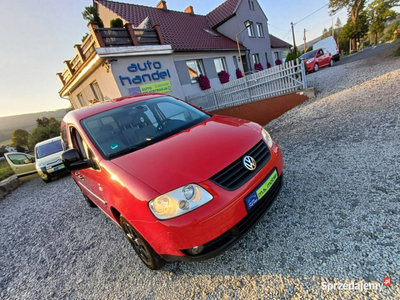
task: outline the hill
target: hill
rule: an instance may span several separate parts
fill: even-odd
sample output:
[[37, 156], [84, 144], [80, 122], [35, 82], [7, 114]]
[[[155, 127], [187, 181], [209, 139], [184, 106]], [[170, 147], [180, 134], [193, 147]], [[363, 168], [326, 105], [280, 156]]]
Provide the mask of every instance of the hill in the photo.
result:
[[11, 139], [11, 135], [14, 130], [19, 129], [23, 129], [30, 132], [36, 127], [36, 119], [46, 117], [48, 118], [53, 117], [58, 120], [62, 120], [62, 119], [66, 113], [66, 109], [62, 109], [54, 111], [49, 111], [36, 113], [20, 115], [4, 117], [0, 117], [0, 143], [3, 144]]

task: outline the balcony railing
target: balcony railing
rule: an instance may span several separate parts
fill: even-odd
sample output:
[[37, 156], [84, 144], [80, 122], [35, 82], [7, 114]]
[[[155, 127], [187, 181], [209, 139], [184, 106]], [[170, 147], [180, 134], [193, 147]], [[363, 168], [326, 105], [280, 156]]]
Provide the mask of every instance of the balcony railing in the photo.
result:
[[159, 26], [158, 24], [151, 29], [143, 29], [133, 28], [131, 23], [125, 24], [125, 28], [99, 28], [95, 23], [89, 23], [88, 26], [91, 32], [85, 39], [81, 45], [75, 45], [78, 53], [69, 61], [65, 61], [66, 69], [61, 73], [57, 73], [64, 86], [70, 82], [74, 77], [74, 75], [82, 69], [87, 61], [92, 57], [96, 51], [96, 48], [111, 47], [137, 46], [154, 45], [160, 45], [164, 44]]

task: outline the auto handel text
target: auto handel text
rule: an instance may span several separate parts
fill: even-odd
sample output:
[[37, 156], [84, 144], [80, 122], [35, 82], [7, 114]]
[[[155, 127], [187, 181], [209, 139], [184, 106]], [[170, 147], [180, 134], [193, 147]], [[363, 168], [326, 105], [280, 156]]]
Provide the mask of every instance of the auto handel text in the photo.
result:
[[338, 290], [356, 290], [360, 291], [377, 290], [382, 291], [383, 286], [384, 285], [377, 282], [373, 283], [349, 282], [351, 283], [334, 283], [322, 282], [322, 289], [325, 290], [329, 291]]

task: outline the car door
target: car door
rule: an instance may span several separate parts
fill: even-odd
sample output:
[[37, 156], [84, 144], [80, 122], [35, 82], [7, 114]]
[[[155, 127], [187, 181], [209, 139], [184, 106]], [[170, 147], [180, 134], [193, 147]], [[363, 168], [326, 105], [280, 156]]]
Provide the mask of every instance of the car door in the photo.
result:
[[9, 153], [5, 153], [4, 155], [7, 161], [11, 168], [14, 172], [19, 178], [35, 174], [37, 174], [37, 172], [35, 166], [35, 159], [32, 155], [16, 152], [13, 152]]
[[70, 126], [69, 130], [72, 146], [74, 148], [79, 152], [80, 156], [84, 159], [91, 159], [94, 163], [94, 167], [72, 172], [71, 174], [84, 193], [97, 205], [104, 210], [106, 210], [107, 203], [105, 199], [104, 199], [102, 182], [101, 177], [101, 170], [93, 154], [93, 152], [89, 147], [87, 143], [79, 132], [75, 127]]
[[330, 61], [330, 55], [327, 49], [325, 48], [323, 48], [324, 56], [324, 65], [329, 65]]
[[322, 49], [319, 49], [317, 53], [317, 55], [316, 59], [319, 67], [323, 67], [324, 65], [324, 54]]

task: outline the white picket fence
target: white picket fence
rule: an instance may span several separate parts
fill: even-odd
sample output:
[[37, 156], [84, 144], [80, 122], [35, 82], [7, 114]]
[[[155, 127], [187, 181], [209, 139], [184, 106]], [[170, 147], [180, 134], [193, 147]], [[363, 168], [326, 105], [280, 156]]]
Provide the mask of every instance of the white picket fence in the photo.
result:
[[306, 74], [304, 64], [300, 61], [290, 61], [288, 63], [270, 68], [224, 84], [218, 87], [187, 96], [185, 97], [187, 101], [206, 110], [211, 111], [227, 107], [234, 106], [277, 96], [284, 94], [290, 93], [307, 88]]

